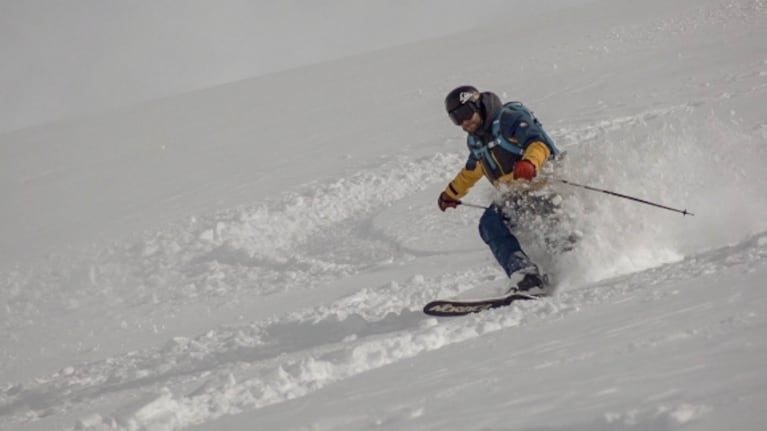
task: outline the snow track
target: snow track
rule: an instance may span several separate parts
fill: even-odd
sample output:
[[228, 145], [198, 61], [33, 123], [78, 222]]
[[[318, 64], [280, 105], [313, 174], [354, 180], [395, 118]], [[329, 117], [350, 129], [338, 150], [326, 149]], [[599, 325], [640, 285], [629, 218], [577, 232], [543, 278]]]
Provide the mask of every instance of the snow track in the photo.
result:
[[[649, 304], [683, 292], [664, 290], [663, 285], [682, 282], [693, 283], [696, 278], [709, 273], [725, 273], [746, 267], [763, 267], [767, 257], [767, 235], [760, 235], [736, 246], [715, 250], [683, 261], [585, 288], [564, 292], [550, 300], [527, 303], [457, 319], [436, 319], [423, 316], [419, 309], [426, 299], [442, 293], [459, 293], [487, 273], [487, 269], [452, 273], [437, 277], [416, 276], [405, 285], [395, 283], [361, 290], [331, 303], [244, 325], [222, 327], [192, 338], [175, 337], [160, 348], [134, 352], [97, 362], [68, 367], [49, 377], [12, 385], [3, 391], [2, 410], [5, 416], [16, 417], [23, 411], [27, 419], [82, 410], [92, 403], [124, 399], [125, 394], [140, 388], [159, 394], [152, 399], [139, 402], [137, 407], [110, 416], [81, 418], [77, 429], [179, 429], [230, 414], [249, 411], [307, 395], [332, 384], [369, 371], [506, 328], [528, 325], [532, 322], [566, 319], [569, 314], [605, 302], [619, 302], [637, 295]], [[614, 328], [604, 336], [619, 336], [625, 328]], [[747, 326], [748, 314], [739, 318]], [[634, 348], [649, 348], [638, 343]]]

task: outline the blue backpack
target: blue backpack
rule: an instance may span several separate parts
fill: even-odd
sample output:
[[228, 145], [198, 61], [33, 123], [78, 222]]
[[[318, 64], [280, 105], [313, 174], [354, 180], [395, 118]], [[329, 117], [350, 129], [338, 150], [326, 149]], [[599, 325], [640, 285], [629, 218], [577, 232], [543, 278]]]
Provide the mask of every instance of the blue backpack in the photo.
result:
[[[529, 143], [535, 140], [539, 140], [545, 143], [551, 151], [552, 157], [556, 157], [560, 153], [553, 140], [545, 131], [539, 121], [528, 108], [520, 102], [509, 102], [503, 105], [493, 122], [491, 128], [494, 140], [486, 145], [472, 135], [468, 136], [467, 143], [470, 150], [478, 160], [484, 160], [489, 163], [491, 168], [495, 170], [495, 164], [492, 157], [489, 157], [489, 151], [494, 147], [499, 146], [509, 152], [521, 157]], [[505, 133], [512, 139], [512, 143], [504, 137], [501, 128], [501, 119], [506, 115], [504, 124], [511, 126]]]

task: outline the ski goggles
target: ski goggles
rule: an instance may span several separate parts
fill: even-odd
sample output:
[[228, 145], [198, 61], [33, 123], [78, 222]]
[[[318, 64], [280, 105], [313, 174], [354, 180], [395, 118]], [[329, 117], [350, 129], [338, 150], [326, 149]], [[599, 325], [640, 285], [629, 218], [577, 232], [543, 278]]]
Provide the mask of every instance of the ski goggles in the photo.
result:
[[474, 103], [468, 102], [470, 103], [461, 104], [455, 109], [449, 112], [448, 115], [455, 125], [461, 125], [465, 121], [471, 118], [475, 112], [478, 112]]

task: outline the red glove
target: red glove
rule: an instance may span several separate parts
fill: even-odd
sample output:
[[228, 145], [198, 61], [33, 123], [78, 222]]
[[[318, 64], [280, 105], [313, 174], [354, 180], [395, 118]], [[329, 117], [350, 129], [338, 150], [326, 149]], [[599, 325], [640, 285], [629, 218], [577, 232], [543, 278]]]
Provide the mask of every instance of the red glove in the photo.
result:
[[519, 179], [532, 180], [536, 173], [536, 169], [533, 163], [528, 160], [523, 159], [516, 162], [514, 168], [514, 178]]
[[456, 208], [460, 203], [460, 201], [452, 198], [445, 192], [442, 192], [438, 199], [438, 205], [440, 210], [444, 212], [448, 208]]

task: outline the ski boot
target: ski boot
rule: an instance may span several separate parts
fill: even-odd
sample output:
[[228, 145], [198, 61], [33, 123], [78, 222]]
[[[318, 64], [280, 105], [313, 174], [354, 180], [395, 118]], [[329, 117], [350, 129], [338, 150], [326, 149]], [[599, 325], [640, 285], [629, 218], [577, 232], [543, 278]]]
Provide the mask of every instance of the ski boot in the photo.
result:
[[549, 296], [553, 292], [549, 282], [548, 276], [541, 274], [536, 265], [529, 268], [524, 269], [512, 274], [512, 285], [507, 293], [517, 293], [534, 297]]

